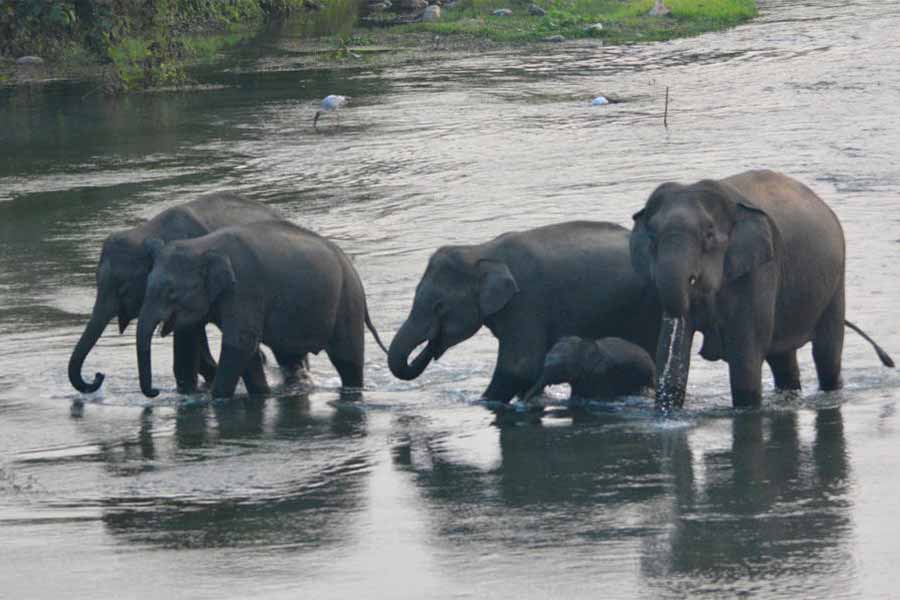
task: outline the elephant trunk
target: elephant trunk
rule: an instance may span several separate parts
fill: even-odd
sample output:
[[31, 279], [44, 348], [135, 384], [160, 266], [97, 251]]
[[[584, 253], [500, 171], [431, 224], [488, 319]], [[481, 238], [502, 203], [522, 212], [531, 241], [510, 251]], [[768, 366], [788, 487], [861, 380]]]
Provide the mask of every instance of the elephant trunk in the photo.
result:
[[696, 281], [698, 275], [695, 266], [699, 262], [699, 257], [693, 248], [680, 237], [671, 237], [660, 244], [655, 272], [655, 281], [661, 305], [667, 315], [672, 317], [681, 318], [686, 317], [690, 310], [691, 288]]
[[138, 362], [141, 390], [144, 395], [151, 398], [156, 397], [160, 391], [152, 386], [151, 343], [153, 333], [160, 320], [151, 316], [146, 306], [142, 310], [139, 319], [137, 331], [137, 346]]
[[431, 341], [430, 331], [421, 326], [417, 326], [411, 316], [401, 327], [391, 342], [388, 352], [388, 364], [393, 375], [402, 380], [413, 380], [420, 376], [434, 356], [431, 344], [427, 345], [410, 364], [408, 360], [415, 348], [424, 342]]
[[68, 366], [68, 375], [71, 385], [81, 393], [92, 393], [100, 388], [105, 378], [103, 373], [96, 373], [93, 381], [89, 383], [84, 380], [81, 373], [84, 361], [99, 339], [108, 323], [116, 314], [115, 308], [111, 308], [98, 301], [94, 306], [91, 317], [71, 355]]
[[680, 408], [683, 404], [685, 395], [690, 363], [690, 352], [693, 335], [684, 317], [672, 317], [664, 316], [657, 347], [656, 366], [657, 379], [656, 386], [656, 409], [664, 413], [669, 413], [673, 407]]

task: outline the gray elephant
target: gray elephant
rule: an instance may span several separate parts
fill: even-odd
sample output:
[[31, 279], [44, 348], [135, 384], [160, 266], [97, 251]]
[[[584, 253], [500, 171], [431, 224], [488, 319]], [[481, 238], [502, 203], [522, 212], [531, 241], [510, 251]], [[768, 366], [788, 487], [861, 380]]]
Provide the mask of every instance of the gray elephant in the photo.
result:
[[646, 389], [655, 387], [656, 371], [654, 361], [646, 350], [637, 345], [617, 337], [609, 337], [598, 340], [585, 339], [575, 336], [567, 336], [557, 341], [546, 355], [540, 378], [524, 397], [524, 401], [533, 408], [541, 407], [538, 398], [546, 386], [563, 383], [571, 384], [571, 398], [592, 399], [608, 399], [628, 395], [640, 394]]
[[[732, 399], [734, 407], [755, 406], [761, 402], [761, 372], [763, 360], [770, 365], [777, 388], [788, 390], [800, 389], [796, 350], [810, 340], [821, 389], [834, 390], [841, 387], [841, 361], [845, 320], [844, 278], [845, 244], [841, 225], [827, 205], [806, 186], [779, 173], [765, 170], [744, 172], [721, 180], [705, 180], [689, 185], [665, 182], [652, 193], [643, 209], [634, 215], [635, 226], [631, 240], [631, 254], [635, 269], [656, 288], [666, 317], [655, 358], [658, 373], [657, 406], [663, 410], [683, 404], [693, 333], [703, 332], [704, 342], [699, 354], [708, 360], [724, 359], [729, 366]], [[893, 367], [893, 362], [872, 340], [860, 332], [875, 347], [883, 363]]]
[[[577, 221], [557, 224], [521, 232], [507, 233], [481, 245], [447, 246], [435, 251], [417, 288], [410, 313], [392, 341], [388, 355], [390, 371], [400, 379], [409, 380], [419, 377], [431, 360], [438, 360], [447, 349], [473, 336], [484, 324], [499, 341], [499, 351], [493, 377], [483, 396], [485, 400], [504, 403], [533, 387], [541, 372], [546, 352], [561, 337], [573, 335], [590, 338], [617, 336], [633, 342], [650, 351], [656, 346], [660, 313], [654, 289], [632, 269], [629, 254], [629, 230], [611, 223]], [[415, 348], [426, 341], [426, 347], [409, 364], [409, 358]]]
[[363, 386], [364, 325], [368, 327], [381, 347], [386, 351], [369, 318], [363, 286], [348, 257], [335, 244], [310, 231], [284, 221], [271, 221], [228, 227], [198, 238], [165, 244], [156, 238], [145, 243], [154, 261], [138, 322], [137, 346], [141, 391], [150, 398], [159, 394], [152, 384], [150, 339], [158, 323], [163, 322], [162, 334], [199, 323], [213, 322], [222, 330], [222, 347], [212, 389], [213, 398], [231, 397], [241, 374], [251, 395], [269, 391], [258, 350], [259, 343], [269, 346], [281, 366], [297, 364], [307, 353], [325, 350], [346, 388]]
[[[97, 373], [91, 383], [86, 382], [81, 375], [83, 363], [111, 319], [117, 316], [120, 333], [124, 332], [130, 321], [138, 317], [144, 299], [147, 277], [152, 267], [152, 258], [144, 244], [147, 239], [157, 238], [165, 242], [199, 237], [226, 226], [282, 218], [278, 212], [258, 202], [247, 200], [231, 193], [214, 193], [166, 210], [147, 222], [129, 230], [112, 234], [104, 242], [96, 274], [97, 293], [90, 319], [71, 355], [68, 366], [69, 379], [74, 388], [83, 393], [95, 392], [104, 381], [104, 373]], [[210, 355], [203, 323], [176, 331], [174, 337], [174, 371], [179, 391], [187, 393], [195, 389], [198, 371], [210, 382], [215, 374], [215, 363]]]

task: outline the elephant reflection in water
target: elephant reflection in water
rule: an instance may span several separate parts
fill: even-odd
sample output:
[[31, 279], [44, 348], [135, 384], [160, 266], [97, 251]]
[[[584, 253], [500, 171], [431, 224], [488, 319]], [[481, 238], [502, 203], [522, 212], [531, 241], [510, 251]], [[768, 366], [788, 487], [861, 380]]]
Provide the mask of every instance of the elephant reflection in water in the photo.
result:
[[[851, 527], [844, 498], [849, 475], [840, 409], [819, 410], [815, 420], [815, 440], [810, 447], [800, 441], [796, 414], [735, 414], [729, 451], [698, 454], [691, 444], [692, 435], [705, 435], [704, 427], [660, 430], [614, 416], [596, 417], [571, 426], [502, 428], [498, 434], [499, 463], [482, 466], [466, 461], [471, 452], [454, 450], [454, 444], [466, 442], [447, 432], [423, 432], [427, 422], [398, 422], [393, 457], [396, 468], [411, 473], [431, 511], [429, 519], [450, 542], [465, 545], [492, 543], [519, 551], [523, 542], [568, 553], [573, 543], [613, 542], [643, 547], [642, 573], [651, 586], [663, 587], [683, 574], [688, 588], [697, 577], [746, 576], [746, 561], [766, 560], [772, 569], [791, 569], [790, 554], [798, 553], [819, 561], [819, 570], [834, 566], [820, 560], [835, 555]], [[583, 560], [588, 568], [598, 556], [589, 550], [572, 554], [570, 562]], [[704, 478], [695, 472], [696, 464], [706, 464]], [[771, 514], [786, 506], [787, 514]]]
[[690, 465], [686, 431], [678, 430], [661, 435], [636, 431], [631, 423], [618, 417], [606, 416], [600, 418], [580, 417], [573, 426], [548, 427], [534, 426], [499, 428], [499, 465], [483, 466], [468, 463], [452, 449], [454, 436], [446, 432], [421, 432], [427, 423], [398, 422], [394, 436], [400, 441], [393, 447], [393, 459], [397, 468], [411, 473], [434, 512], [431, 519], [446, 534], [463, 544], [477, 544], [481, 542], [515, 543], [526, 535], [531, 543], [568, 546], [574, 538], [607, 539], [632, 535], [631, 530], [622, 531], [623, 513], [629, 513], [638, 505], [654, 503], [667, 492], [669, 484], [662, 475], [664, 456], [675, 457], [674, 463]]
[[[109, 532], [135, 543], [172, 547], [229, 547], [244, 544], [281, 544], [319, 547], [341, 542], [348, 534], [348, 515], [364, 506], [369, 457], [358, 451], [366, 432], [366, 413], [312, 408], [306, 394], [268, 402], [276, 407], [274, 415], [267, 415], [266, 402], [250, 399], [220, 407], [182, 411], [176, 416], [174, 437], [152, 435], [152, 418], [139, 434], [142, 446], [149, 440], [145, 457], [174, 461], [180, 468], [161, 470], [160, 478], [187, 469], [199, 469], [189, 482], [176, 476], [167, 486], [171, 495], [158, 497], [142, 494], [106, 498], [103, 521]], [[276, 479], [267, 482], [258, 462], [241, 460], [248, 447], [286, 467], [275, 470]], [[333, 452], [335, 444], [345, 446], [342, 461], [316, 461], [317, 452]], [[248, 480], [267, 491], [249, 493], [227, 482]], [[305, 452], [306, 461], [295, 461], [298, 452]], [[133, 465], [141, 462], [134, 455], [128, 456]], [[327, 464], [327, 468], [309, 467], [310, 464]], [[116, 459], [122, 463], [121, 452]], [[172, 443], [174, 447], [159, 447]]]
[[840, 408], [820, 409], [815, 416], [815, 436], [811, 444], [804, 443], [798, 433], [798, 414], [793, 412], [769, 414], [753, 412], [733, 416], [731, 449], [706, 454], [703, 458], [705, 476], [702, 485], [690, 495], [677, 495], [669, 513], [662, 518], [671, 526], [663, 528], [661, 536], [647, 539], [642, 561], [642, 572], [651, 587], [671, 593], [685, 593], [699, 585], [714, 583], [723, 594], [737, 594], [747, 579], [781, 581], [793, 576], [808, 582], [817, 581], [824, 596], [832, 597], [838, 592], [839, 577], [853, 561], [847, 538], [852, 529], [846, 496], [851, 480]]

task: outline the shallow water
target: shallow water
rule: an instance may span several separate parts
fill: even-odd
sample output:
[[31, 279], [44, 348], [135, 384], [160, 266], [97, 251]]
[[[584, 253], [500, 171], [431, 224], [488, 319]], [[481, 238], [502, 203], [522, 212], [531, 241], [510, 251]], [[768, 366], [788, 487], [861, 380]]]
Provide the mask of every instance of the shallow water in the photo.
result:
[[[900, 582], [893, 560], [900, 551], [900, 423], [896, 414], [900, 374], [881, 367], [870, 348], [851, 331], [846, 336], [843, 392], [818, 394], [809, 351], [802, 351], [803, 397], [786, 398], [767, 391], [762, 411], [731, 412], [726, 367], [694, 356], [685, 411], [662, 423], [637, 399], [583, 422], [548, 416], [542, 424], [497, 428], [486, 410], [473, 404], [489, 380], [497, 345], [486, 331], [451, 351], [414, 383], [394, 380], [370, 336], [364, 406], [338, 403], [337, 378], [324, 356], [313, 359], [316, 390], [283, 389], [266, 401], [177, 413], [168, 339], [155, 345], [156, 382], [164, 389], [152, 417], [142, 419], [131, 329], [120, 337], [111, 326], [84, 368], [108, 373], [103, 389], [73, 418], [65, 364], [93, 303], [93, 270], [103, 237], [202, 192], [229, 188], [277, 206], [295, 221], [334, 238], [356, 259], [376, 324], [387, 339], [403, 320], [430, 252], [443, 243], [475, 243], [505, 232], [579, 217], [627, 224], [657, 182], [725, 176], [752, 167], [775, 167], [808, 183], [835, 209], [847, 233], [848, 316], [899, 356], [900, 149], [900, 4], [878, 1], [762, 1], [759, 20], [727, 32], [663, 44], [603, 49], [578, 44], [464, 55], [443, 61], [325, 71], [291, 69], [290, 58], [245, 57], [232, 69], [203, 76], [224, 89], [106, 101], [78, 83], [0, 90], [0, 530], [0, 596], [12, 598], [257, 598], [597, 597], [892, 597]], [[317, 100], [330, 92], [353, 96], [339, 128], [329, 116], [318, 134], [310, 127]], [[588, 106], [599, 93], [629, 99], [620, 105]], [[670, 86], [669, 128], [661, 126], [665, 86]]]

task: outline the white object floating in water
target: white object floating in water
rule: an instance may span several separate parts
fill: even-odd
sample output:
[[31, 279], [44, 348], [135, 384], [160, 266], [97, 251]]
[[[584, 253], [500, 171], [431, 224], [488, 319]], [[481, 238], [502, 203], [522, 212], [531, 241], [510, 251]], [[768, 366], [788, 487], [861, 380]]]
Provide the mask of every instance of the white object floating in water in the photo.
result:
[[609, 100], [605, 97], [601, 95], [595, 98], [591, 101], [591, 106], [599, 106], [609, 104]]
[[327, 95], [322, 101], [319, 109], [314, 118], [314, 128], [317, 124], [317, 122], [322, 113], [335, 112], [340, 108], [346, 104], [350, 97], [339, 95]]

